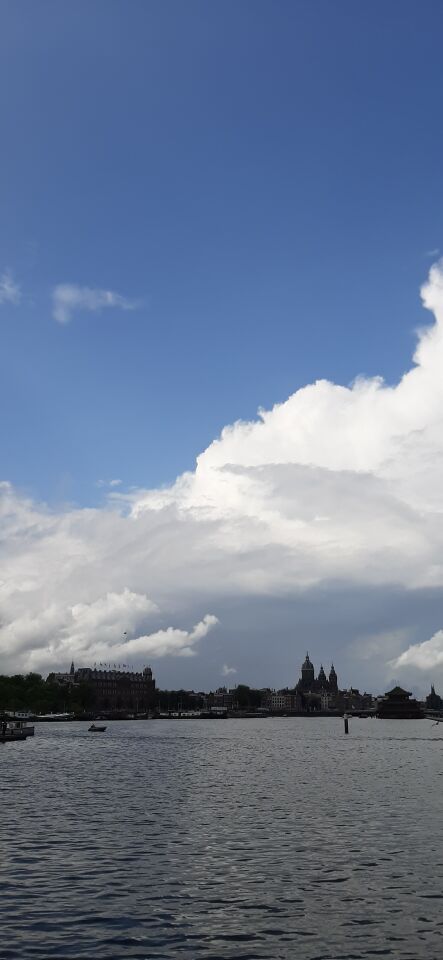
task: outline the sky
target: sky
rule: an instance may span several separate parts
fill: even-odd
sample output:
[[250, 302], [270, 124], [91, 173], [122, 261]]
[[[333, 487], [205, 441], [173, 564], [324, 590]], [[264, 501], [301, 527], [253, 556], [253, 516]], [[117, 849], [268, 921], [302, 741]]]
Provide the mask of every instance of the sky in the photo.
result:
[[295, 683], [307, 648], [316, 666], [334, 661], [341, 683], [381, 692], [393, 681], [419, 692], [443, 684], [443, 375], [443, 253], [441, 0], [361, 0], [158, 0], [0, 0], [0, 411], [0, 672], [58, 669], [98, 662], [151, 663], [159, 686], [208, 688], [241, 682], [276, 688]]

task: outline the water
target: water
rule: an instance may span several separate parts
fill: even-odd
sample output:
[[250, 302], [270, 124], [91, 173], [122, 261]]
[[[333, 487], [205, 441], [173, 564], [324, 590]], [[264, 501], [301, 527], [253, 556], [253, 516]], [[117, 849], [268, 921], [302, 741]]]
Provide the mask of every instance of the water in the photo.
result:
[[442, 841], [443, 729], [426, 721], [351, 720], [349, 737], [344, 737], [342, 719], [270, 719], [235, 721], [161, 721], [110, 723], [105, 734], [87, 734], [87, 724], [39, 724], [33, 740], [1, 746], [0, 879], [1, 960], [65, 958], [163, 960], [262, 960], [359, 960], [376, 957], [439, 960], [443, 955], [443, 848]]

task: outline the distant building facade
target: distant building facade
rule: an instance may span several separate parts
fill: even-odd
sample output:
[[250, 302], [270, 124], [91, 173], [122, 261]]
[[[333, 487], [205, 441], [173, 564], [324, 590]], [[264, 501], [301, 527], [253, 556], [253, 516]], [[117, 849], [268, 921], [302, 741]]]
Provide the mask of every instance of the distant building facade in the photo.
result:
[[443, 709], [443, 700], [435, 691], [434, 685], [432, 685], [430, 694], [426, 698], [426, 705], [427, 709], [431, 710], [440, 711]]
[[153, 677], [151, 668], [147, 666], [141, 671], [133, 671], [117, 669], [80, 668], [76, 670], [72, 664], [69, 674], [57, 673], [50, 674], [48, 680], [63, 685], [85, 685], [89, 688], [91, 695], [91, 706], [101, 712], [126, 712], [143, 713], [153, 709], [155, 700], [155, 681]]
[[222, 708], [226, 710], [232, 710], [235, 702], [235, 690], [229, 690], [225, 687], [220, 687], [212, 694], [207, 697], [207, 706], [211, 708], [213, 707]]
[[262, 699], [262, 705], [264, 709], [277, 713], [289, 713], [300, 712], [301, 703], [300, 699], [295, 690], [282, 689], [278, 691], [273, 690], [269, 690], [264, 693]]
[[70, 671], [66, 673], [61, 672], [57, 673], [51, 673], [47, 679], [56, 683], [61, 686], [74, 686], [76, 683], [74, 662], [71, 663]]

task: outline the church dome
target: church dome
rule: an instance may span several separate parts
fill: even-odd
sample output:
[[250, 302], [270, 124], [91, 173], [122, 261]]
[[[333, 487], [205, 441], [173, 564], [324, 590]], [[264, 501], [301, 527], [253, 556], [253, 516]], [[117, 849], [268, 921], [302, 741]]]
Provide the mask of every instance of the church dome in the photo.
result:
[[314, 668], [312, 663], [310, 660], [309, 655], [307, 652], [305, 660], [302, 666], [302, 677], [305, 679], [314, 679]]

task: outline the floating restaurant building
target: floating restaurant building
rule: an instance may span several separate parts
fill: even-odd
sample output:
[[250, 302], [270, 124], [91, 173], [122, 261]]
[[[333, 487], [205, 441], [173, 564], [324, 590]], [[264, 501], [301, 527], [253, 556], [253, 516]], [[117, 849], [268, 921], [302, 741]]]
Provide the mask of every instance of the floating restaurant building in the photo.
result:
[[406, 691], [397, 685], [390, 691], [379, 701], [377, 713], [378, 717], [382, 719], [421, 719], [424, 715], [421, 705], [416, 699], [410, 699], [412, 696], [411, 692]]

